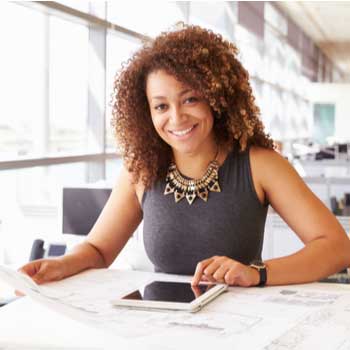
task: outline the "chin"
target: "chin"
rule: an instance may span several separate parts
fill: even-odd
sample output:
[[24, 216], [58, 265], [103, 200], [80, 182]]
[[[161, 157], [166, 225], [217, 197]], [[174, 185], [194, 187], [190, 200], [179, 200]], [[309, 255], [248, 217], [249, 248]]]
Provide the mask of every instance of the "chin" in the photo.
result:
[[176, 146], [178, 147], [171, 146], [172, 149], [177, 152], [181, 154], [191, 154], [195, 153], [196, 149], [196, 147], [182, 147]]

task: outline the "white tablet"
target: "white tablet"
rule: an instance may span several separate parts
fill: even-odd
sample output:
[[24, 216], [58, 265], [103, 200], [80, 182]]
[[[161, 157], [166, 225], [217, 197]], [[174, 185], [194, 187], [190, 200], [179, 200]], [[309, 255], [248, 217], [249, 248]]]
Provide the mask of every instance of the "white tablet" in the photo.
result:
[[201, 308], [227, 289], [227, 285], [223, 284], [204, 284], [202, 283], [197, 286], [191, 286], [191, 284], [187, 282], [152, 281], [138, 289], [129, 292], [112, 301], [112, 304], [116, 306], [124, 306], [133, 308], [150, 309], [180, 310], [184, 311], [195, 312], [201, 309]]

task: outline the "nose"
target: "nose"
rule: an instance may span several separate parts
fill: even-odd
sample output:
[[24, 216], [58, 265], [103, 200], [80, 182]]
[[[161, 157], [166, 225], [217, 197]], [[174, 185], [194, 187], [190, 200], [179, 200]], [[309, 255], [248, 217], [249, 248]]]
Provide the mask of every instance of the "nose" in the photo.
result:
[[180, 106], [175, 105], [171, 108], [170, 113], [170, 120], [172, 124], [172, 125], [176, 125], [181, 124], [181, 123], [186, 117], [186, 116], [183, 112]]

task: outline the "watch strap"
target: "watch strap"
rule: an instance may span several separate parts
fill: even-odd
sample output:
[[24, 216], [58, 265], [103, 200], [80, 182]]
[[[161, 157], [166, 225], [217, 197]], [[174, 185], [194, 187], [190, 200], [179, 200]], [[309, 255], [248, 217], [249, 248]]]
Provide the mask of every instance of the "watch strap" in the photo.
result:
[[259, 282], [257, 286], [259, 286], [261, 287], [266, 285], [267, 279], [267, 272], [266, 265], [262, 263], [258, 264], [254, 263], [249, 265], [251, 267], [258, 271], [260, 278]]

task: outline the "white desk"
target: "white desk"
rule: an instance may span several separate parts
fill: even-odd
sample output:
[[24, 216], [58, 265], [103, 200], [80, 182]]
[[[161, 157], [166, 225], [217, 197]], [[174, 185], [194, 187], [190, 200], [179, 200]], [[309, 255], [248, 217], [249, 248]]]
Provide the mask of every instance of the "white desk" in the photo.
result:
[[202, 350], [222, 347], [226, 349], [259, 349], [272, 350], [293, 349], [300, 350], [316, 348], [320, 350], [327, 349], [350, 350], [350, 285], [317, 284], [277, 287], [255, 288], [232, 288], [199, 312], [194, 314], [179, 312], [151, 312], [112, 308], [109, 301], [118, 294], [155, 277], [162, 280], [188, 280], [188, 277], [130, 271], [106, 270], [94, 270], [47, 286], [48, 290], [62, 292], [61, 301], [67, 304], [58, 306], [53, 302], [43, 306], [27, 296], [0, 309], [0, 349], [115, 349], [141, 349], [164, 350], [187, 349], [192, 345]]
[[[106, 334], [85, 325], [80, 322], [71, 319], [57, 313], [27, 297], [24, 297], [1, 308], [0, 309], [0, 350], [20, 350], [24, 349], [28, 350], [75, 349], [93, 350], [98, 349], [114, 348], [110, 345], [117, 345], [119, 341], [106, 339]], [[126, 343], [121, 339], [119, 343], [123, 346]]]

